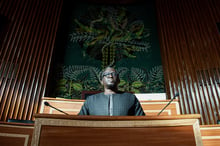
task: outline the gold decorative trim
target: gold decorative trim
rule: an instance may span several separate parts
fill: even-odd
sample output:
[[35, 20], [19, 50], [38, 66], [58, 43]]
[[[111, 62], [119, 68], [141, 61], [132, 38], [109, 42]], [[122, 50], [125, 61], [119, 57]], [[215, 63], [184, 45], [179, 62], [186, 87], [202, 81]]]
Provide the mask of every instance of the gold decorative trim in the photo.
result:
[[[145, 113], [156, 113], [157, 112], [158, 113], [162, 110], [144, 110]], [[164, 110], [163, 113], [165, 112], [169, 114], [167, 115], [172, 115], [172, 111], [168, 109], [166, 110]]]
[[[169, 101], [165, 101], [157, 102], [149, 102], [151, 101], [146, 102], [142, 102], [140, 101], [141, 104], [164, 104], [164, 105], [168, 104]], [[178, 104], [178, 102], [176, 101], [174, 101], [170, 104]]]
[[[81, 110], [79, 109], [62, 109], [62, 111], [69, 112], [79, 112]], [[49, 113], [49, 114], [53, 114], [55, 110], [57, 113], [57, 110], [50, 108]], [[63, 114], [62, 112], [61, 114]]]
[[177, 114], [180, 114], [180, 109], [179, 102], [175, 102], [176, 106], [176, 110]]
[[[169, 120], [161, 120], [163, 121], [157, 120], [137, 120], [131, 121], [133, 120], [125, 121], [116, 120], [114, 121], [98, 121], [80, 120], [75, 120], [59, 119], [55, 119], [39, 118], [38, 121], [35, 121], [37, 125], [39, 121], [39, 124], [39, 126], [41, 125], [60, 126], [69, 126], [88, 127], [143, 127], [143, 126], [147, 127], [166, 126], [182, 126], [191, 125], [197, 121], [197, 119], [187, 119]], [[44, 123], [42, 124], [40, 124], [40, 123]]]
[[39, 144], [39, 142], [41, 130], [42, 121], [38, 119], [36, 119], [35, 122], [35, 126], [32, 138], [32, 141], [31, 146], [38, 146]]
[[208, 139], [220, 139], [220, 136], [202, 136], [202, 138], [203, 140]]
[[[201, 131], [210, 130], [208, 131], [213, 130], [220, 130], [220, 127], [200, 127], [200, 128]], [[214, 136], [202, 136], [203, 141], [204, 140], [211, 139], [220, 139], [220, 135], [216, 135]]]
[[203, 146], [201, 135], [199, 121], [197, 120], [193, 125], [193, 130], [195, 137], [196, 146]]
[[220, 127], [200, 127], [200, 130], [219, 130], [220, 128]]
[[30, 129], [34, 129], [34, 126], [30, 127], [32, 126], [22, 126], [18, 125], [20, 126], [12, 125], [1, 125], [0, 123], [0, 127], [6, 127], [15, 128], [19, 128], [24, 129], [22, 128]]

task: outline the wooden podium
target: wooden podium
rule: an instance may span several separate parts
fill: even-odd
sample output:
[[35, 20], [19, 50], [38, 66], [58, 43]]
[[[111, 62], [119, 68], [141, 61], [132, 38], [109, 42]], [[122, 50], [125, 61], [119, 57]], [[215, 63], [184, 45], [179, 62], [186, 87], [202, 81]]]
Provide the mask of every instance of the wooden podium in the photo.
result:
[[192, 115], [161, 116], [93, 116], [58, 115], [50, 114], [35, 114], [35, 126], [32, 139], [32, 146], [62, 146], [60, 145], [67, 146], [196, 146], [202, 146], [202, 142], [199, 124], [198, 119], [201, 116], [196, 114]]

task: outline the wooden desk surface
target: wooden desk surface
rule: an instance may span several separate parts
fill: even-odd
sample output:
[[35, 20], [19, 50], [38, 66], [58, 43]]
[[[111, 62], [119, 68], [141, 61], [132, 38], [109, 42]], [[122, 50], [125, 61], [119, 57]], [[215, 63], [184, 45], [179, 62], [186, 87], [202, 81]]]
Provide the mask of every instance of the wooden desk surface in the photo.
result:
[[43, 118], [60, 119], [69, 119], [74, 120], [72, 119], [81, 120], [100, 120], [107, 121], [124, 120], [164, 120], [181, 119], [199, 119], [201, 117], [200, 114], [190, 114], [180, 115], [166, 116], [162, 115], [158, 116], [125, 116], [86, 116], [82, 115], [80, 116], [76, 115], [72, 115], [56, 114], [34, 114], [34, 117], [37, 118]]
[[57, 146], [61, 144], [67, 146], [73, 145], [82, 146], [88, 145], [93, 146], [132, 146], [136, 145], [143, 146], [167, 145], [172, 146], [176, 145], [181, 144], [189, 146], [201, 146], [202, 144], [201, 136], [199, 128], [198, 118], [200, 118], [200, 115], [190, 115], [168, 116], [83, 116], [67, 115], [41, 114], [35, 114], [35, 129], [33, 138], [32, 142], [32, 146], [43, 145], [43, 146], [48, 145]]

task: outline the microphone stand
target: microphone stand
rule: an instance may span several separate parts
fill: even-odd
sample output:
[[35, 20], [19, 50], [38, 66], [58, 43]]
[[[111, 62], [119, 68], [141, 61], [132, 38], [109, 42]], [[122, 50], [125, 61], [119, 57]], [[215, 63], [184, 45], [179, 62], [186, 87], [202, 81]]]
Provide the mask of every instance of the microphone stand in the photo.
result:
[[167, 106], [169, 106], [172, 101], [178, 96], [179, 96], [179, 93], [175, 94], [175, 95], [169, 102], [157, 115], [158, 116], [165, 110]]
[[69, 114], [51, 105], [47, 102], [44, 102], [45, 105], [55, 109], [56, 110], [65, 114], [65, 115], [69, 115]]

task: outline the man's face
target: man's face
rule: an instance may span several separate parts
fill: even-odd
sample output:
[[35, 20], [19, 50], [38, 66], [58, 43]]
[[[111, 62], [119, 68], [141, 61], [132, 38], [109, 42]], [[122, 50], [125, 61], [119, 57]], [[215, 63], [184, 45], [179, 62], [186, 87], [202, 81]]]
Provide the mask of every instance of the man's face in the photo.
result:
[[103, 72], [102, 77], [102, 83], [105, 88], [110, 89], [117, 87], [117, 86], [119, 82], [118, 75], [115, 70], [114, 68], [108, 68]]

